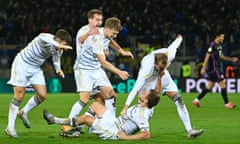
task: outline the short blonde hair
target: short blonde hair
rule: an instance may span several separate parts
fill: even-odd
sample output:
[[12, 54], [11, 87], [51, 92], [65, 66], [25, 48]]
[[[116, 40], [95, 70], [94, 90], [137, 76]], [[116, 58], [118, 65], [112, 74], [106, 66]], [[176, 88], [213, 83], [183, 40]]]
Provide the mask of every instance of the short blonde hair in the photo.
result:
[[106, 19], [104, 27], [106, 27], [110, 29], [113, 29], [119, 31], [122, 29], [121, 22], [118, 18], [114, 17], [111, 17]]
[[158, 53], [160, 54], [155, 54], [155, 62], [153, 63], [158, 64], [159, 62], [166, 63], [167, 65], [168, 60], [168, 56], [167, 55], [163, 53]]

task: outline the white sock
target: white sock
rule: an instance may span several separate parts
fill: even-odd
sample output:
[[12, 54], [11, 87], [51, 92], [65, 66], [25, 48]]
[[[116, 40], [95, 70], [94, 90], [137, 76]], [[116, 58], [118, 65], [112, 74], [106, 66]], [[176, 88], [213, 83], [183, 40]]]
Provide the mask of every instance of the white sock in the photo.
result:
[[112, 112], [115, 116], [116, 115], [116, 111], [115, 102], [115, 97], [110, 97], [112, 98], [106, 98], [105, 101], [105, 106], [110, 112], [111, 110], [111, 114]]
[[79, 116], [79, 114], [83, 108], [84, 108], [86, 104], [84, 103], [80, 100], [78, 101], [74, 104], [68, 117], [71, 118], [76, 117], [78, 114]]
[[54, 121], [56, 124], [67, 125], [71, 125], [71, 121], [70, 118], [65, 119], [67, 118], [62, 118], [54, 117]]
[[95, 117], [95, 115], [94, 111], [90, 108], [89, 107], [88, 111], [84, 112], [86, 113], [84, 114], [92, 117]]
[[185, 105], [186, 104], [180, 105], [178, 101], [176, 101], [175, 104], [177, 107], [177, 109], [179, 116], [183, 123], [187, 132], [189, 132], [192, 128], [189, 115], [188, 111]]
[[15, 130], [15, 123], [16, 119], [19, 109], [20, 104], [21, 102], [15, 99], [12, 99], [12, 100], [9, 106], [8, 122], [8, 124], [7, 128], [11, 130]]
[[33, 96], [28, 100], [27, 104], [23, 107], [23, 111], [25, 115], [26, 114], [34, 108], [38, 106], [41, 102], [39, 100], [37, 96]]

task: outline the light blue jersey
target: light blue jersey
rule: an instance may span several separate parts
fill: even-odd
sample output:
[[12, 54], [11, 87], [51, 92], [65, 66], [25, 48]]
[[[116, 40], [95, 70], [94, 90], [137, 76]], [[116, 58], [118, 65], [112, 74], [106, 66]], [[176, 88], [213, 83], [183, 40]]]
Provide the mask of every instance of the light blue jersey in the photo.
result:
[[87, 25], [80, 29], [77, 35], [77, 41], [78, 39], [77, 46], [77, 58], [75, 62], [74, 69], [84, 69], [91, 70], [98, 69], [102, 66], [101, 65], [96, 56], [98, 54], [104, 54], [104, 52], [107, 48], [108, 50], [110, 40], [105, 37], [103, 31], [104, 28], [99, 28], [99, 30], [100, 34], [95, 35], [91, 35], [85, 40], [83, 44], [80, 44], [78, 38], [82, 35], [86, 33], [89, 29]]
[[44, 63], [46, 59], [52, 56], [54, 66], [56, 70], [59, 70], [61, 68], [60, 65], [60, 58], [64, 50], [58, 51], [57, 48], [59, 44], [54, 40], [54, 35], [46, 33], [41, 33], [30, 42], [22, 51], [18, 54], [21, 59], [26, 63], [33, 66], [39, 67]]

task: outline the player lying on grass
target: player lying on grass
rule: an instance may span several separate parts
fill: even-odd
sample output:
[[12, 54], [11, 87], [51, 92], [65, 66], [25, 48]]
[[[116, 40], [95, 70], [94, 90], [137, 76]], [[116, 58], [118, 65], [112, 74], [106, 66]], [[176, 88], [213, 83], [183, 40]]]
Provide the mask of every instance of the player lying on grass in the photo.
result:
[[45, 109], [43, 112], [44, 119], [50, 124], [54, 124], [69, 125], [75, 127], [79, 125], [85, 124], [91, 128], [91, 132], [97, 135], [103, 139], [110, 139], [115, 140], [120, 139], [131, 140], [150, 139], [150, 132], [149, 121], [152, 116], [153, 111], [153, 107], [158, 104], [159, 100], [160, 100], [159, 93], [154, 90], [152, 90], [143, 93], [139, 98], [139, 104], [129, 107], [125, 114], [120, 116], [116, 118], [114, 114], [110, 111], [102, 104], [98, 102], [94, 102], [90, 107], [91, 112], [96, 116], [87, 115], [85, 114], [81, 116], [74, 118], [59, 118], [49, 113]]

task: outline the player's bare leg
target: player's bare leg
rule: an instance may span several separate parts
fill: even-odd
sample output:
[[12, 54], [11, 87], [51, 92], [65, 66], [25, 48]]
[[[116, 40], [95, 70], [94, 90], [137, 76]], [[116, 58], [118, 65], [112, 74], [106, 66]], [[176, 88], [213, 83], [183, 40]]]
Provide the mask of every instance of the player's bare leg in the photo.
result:
[[36, 94], [37, 95], [32, 96], [28, 101], [24, 107], [18, 112], [18, 116], [21, 118], [23, 123], [26, 128], [30, 128], [31, 127], [30, 124], [30, 120], [29, 122], [28, 117], [27, 115], [29, 111], [30, 111], [39, 105], [45, 100], [47, 91], [45, 85], [33, 85], [34, 90], [35, 88]]

